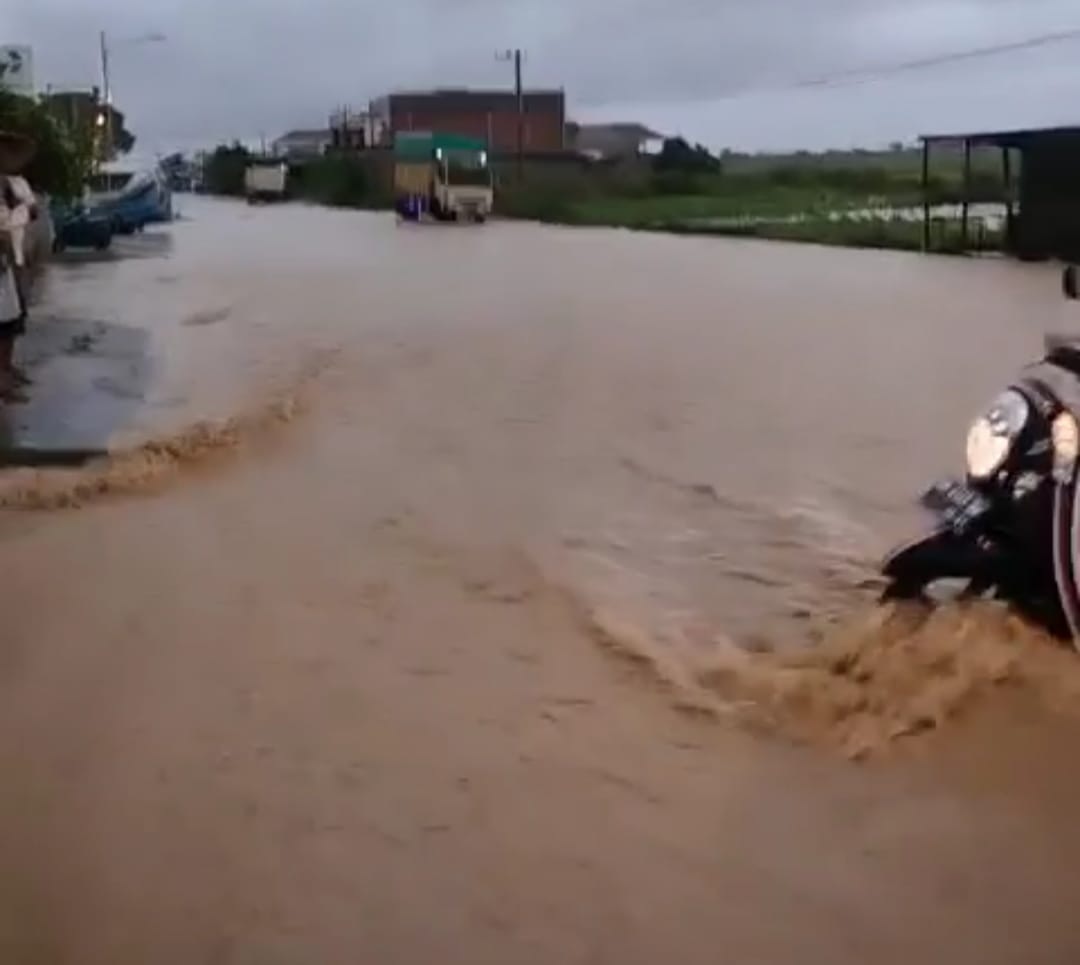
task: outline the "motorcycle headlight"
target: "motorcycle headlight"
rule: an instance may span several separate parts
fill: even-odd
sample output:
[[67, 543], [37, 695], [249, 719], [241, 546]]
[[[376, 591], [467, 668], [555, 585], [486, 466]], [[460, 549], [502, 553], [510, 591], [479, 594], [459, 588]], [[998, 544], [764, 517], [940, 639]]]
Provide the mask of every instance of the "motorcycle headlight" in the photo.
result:
[[996, 399], [988, 411], [974, 422], [968, 434], [966, 449], [968, 474], [975, 480], [986, 480], [999, 470], [1006, 460], [1015, 441], [1023, 429], [1029, 417], [1029, 404], [1023, 396], [1014, 390], [1008, 390]]
[[1077, 460], [1080, 455], [1080, 428], [1075, 417], [1068, 411], [1062, 411], [1052, 422], [1052, 439], [1054, 458], [1054, 476], [1060, 482], [1065, 482], [1073, 474]]

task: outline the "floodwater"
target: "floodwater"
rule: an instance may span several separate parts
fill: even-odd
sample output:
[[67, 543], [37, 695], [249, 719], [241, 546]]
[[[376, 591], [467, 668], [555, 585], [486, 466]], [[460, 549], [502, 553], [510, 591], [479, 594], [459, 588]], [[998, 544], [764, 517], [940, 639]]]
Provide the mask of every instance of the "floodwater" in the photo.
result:
[[[6, 470], [0, 477], [0, 607], [0, 959], [13, 962], [716, 962], [1073, 962], [1080, 951], [1073, 899], [1080, 884], [1079, 783], [1072, 779], [1072, 661], [999, 612], [945, 613], [929, 629], [899, 630], [872, 607], [875, 560], [918, 522], [910, 499], [929, 478], [958, 468], [967, 420], [1054, 331], [1074, 327], [1051, 270], [1009, 263], [505, 224], [475, 229], [396, 226], [391, 217], [292, 206], [259, 208], [190, 199], [184, 220], [103, 260], [54, 266], [36, 316], [72, 342], [61, 358], [38, 359], [38, 385], [15, 430], [47, 448], [59, 398], [77, 398], [78, 450], [112, 449], [111, 459], [76, 470]], [[797, 661], [839, 644], [870, 668], [853, 683]]]

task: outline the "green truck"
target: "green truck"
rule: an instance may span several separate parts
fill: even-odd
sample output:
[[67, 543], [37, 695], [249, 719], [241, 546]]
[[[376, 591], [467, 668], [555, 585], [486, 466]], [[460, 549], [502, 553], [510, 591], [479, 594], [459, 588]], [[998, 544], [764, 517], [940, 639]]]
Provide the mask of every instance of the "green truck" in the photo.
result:
[[492, 212], [494, 194], [492, 173], [486, 144], [480, 140], [458, 135], [427, 132], [402, 132], [395, 137], [394, 174], [395, 207], [400, 217], [418, 221], [430, 216], [438, 220], [483, 222]]

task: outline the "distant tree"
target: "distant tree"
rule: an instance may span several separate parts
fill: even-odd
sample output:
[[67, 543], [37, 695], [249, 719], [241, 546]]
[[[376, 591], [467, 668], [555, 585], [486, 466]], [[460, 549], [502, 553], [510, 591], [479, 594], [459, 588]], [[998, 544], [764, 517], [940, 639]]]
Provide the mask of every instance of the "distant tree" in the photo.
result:
[[118, 154], [127, 154], [135, 147], [136, 137], [126, 126], [124, 113], [110, 107], [112, 118], [111, 128], [113, 135], [112, 153], [114, 157]]
[[177, 152], [164, 157], [160, 162], [160, 167], [167, 172], [179, 171], [185, 167], [187, 163], [182, 153]]
[[683, 137], [665, 138], [660, 152], [653, 158], [653, 168], [657, 173], [676, 172], [687, 174], [696, 174], [719, 173], [723, 167], [720, 160], [714, 156], [701, 144], [690, 145]]
[[206, 159], [203, 172], [203, 182], [206, 190], [212, 194], [240, 196], [244, 194], [244, 177], [252, 153], [237, 141], [231, 145], [219, 145]]
[[[137, 139], [126, 127], [124, 114], [113, 106], [101, 104], [99, 91], [94, 89], [89, 91], [66, 91], [47, 94], [42, 99], [42, 103], [58, 123], [64, 126], [77, 142], [94, 142], [100, 160], [108, 160], [132, 151]], [[111, 144], [103, 144], [101, 140], [106, 131], [111, 135]]]

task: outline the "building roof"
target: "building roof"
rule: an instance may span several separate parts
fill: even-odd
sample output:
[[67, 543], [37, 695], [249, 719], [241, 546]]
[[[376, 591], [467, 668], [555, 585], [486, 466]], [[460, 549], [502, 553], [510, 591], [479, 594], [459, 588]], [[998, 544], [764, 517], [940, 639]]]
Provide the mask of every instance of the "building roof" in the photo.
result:
[[1030, 128], [996, 131], [922, 135], [919, 139], [926, 144], [968, 142], [975, 146], [1022, 147], [1038, 138], [1070, 136], [1080, 137], [1080, 126], [1054, 126], [1042, 128]]
[[[394, 111], [429, 110], [434, 107], [450, 112], [490, 111], [495, 112], [517, 110], [517, 96], [513, 90], [500, 89], [445, 88], [425, 91], [396, 91], [387, 96]], [[525, 111], [563, 110], [566, 94], [560, 90], [525, 90], [523, 96]]]
[[635, 138], [639, 140], [653, 140], [663, 138], [661, 134], [642, 124], [635, 122], [617, 122], [615, 123], [576, 123], [571, 126], [577, 134], [614, 136], [626, 138]]
[[300, 129], [289, 131], [278, 138], [279, 141], [294, 140], [305, 140], [330, 139], [332, 136], [330, 129]]
[[568, 132], [573, 148], [579, 152], [606, 155], [624, 154], [638, 151], [644, 142], [661, 139], [662, 135], [640, 123], [580, 124], [575, 123], [568, 125]]

